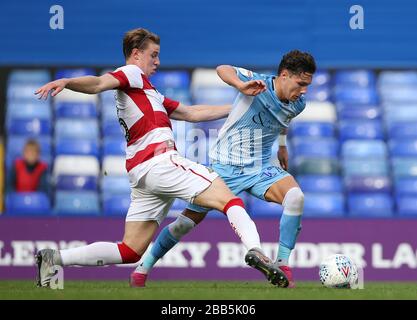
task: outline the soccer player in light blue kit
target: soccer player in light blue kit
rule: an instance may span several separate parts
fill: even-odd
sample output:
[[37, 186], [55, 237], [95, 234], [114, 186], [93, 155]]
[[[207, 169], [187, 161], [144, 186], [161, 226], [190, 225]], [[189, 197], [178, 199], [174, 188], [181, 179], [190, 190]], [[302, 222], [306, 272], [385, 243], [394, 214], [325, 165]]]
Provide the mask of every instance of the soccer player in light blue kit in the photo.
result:
[[[282, 204], [283, 212], [280, 222], [279, 248], [276, 263], [286, 275], [289, 281], [288, 287], [295, 287], [291, 270], [288, 265], [290, 254], [295, 245], [297, 237], [301, 229], [301, 219], [304, 202], [304, 195], [296, 181], [288, 172], [288, 154], [286, 146], [286, 135], [290, 120], [303, 111], [305, 107], [304, 95], [316, 69], [316, 65], [313, 57], [307, 53], [295, 50], [285, 54], [280, 63], [277, 76], [258, 74], [248, 70], [224, 65], [217, 67], [217, 73], [222, 80], [240, 91], [234, 102], [232, 110], [220, 131], [218, 138], [210, 152], [211, 166], [223, 179], [235, 195], [245, 191], [262, 200]], [[145, 285], [147, 275], [155, 263], [198, 223], [202, 221], [209, 209], [190, 204], [185, 211], [173, 222], [164, 228], [156, 240], [151, 250], [143, 256], [135, 272], [143, 280], [141, 284]], [[272, 144], [279, 138], [278, 158], [281, 167], [273, 165], [270, 161]], [[252, 260], [245, 260], [250, 266], [257, 268], [259, 262]]]

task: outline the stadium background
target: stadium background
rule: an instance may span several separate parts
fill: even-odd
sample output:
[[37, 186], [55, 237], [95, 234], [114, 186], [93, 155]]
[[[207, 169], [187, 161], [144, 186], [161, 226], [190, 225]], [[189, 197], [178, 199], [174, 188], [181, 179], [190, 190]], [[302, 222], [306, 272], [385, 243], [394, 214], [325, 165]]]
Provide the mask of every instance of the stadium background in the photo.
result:
[[[119, 241], [123, 231], [123, 218], [130, 200], [124, 172], [123, 140], [117, 122], [111, 93], [95, 97], [69, 94], [45, 103], [34, 101], [32, 93], [42, 82], [58, 77], [79, 74], [98, 74], [123, 64], [121, 41], [124, 32], [135, 27], [146, 27], [161, 36], [161, 72], [150, 80], [164, 93], [185, 103], [221, 103], [233, 101], [235, 91], [219, 83], [212, 69], [219, 64], [231, 64], [263, 72], [274, 72], [283, 53], [295, 48], [312, 52], [320, 69], [308, 94], [308, 105], [302, 115], [292, 123], [289, 142], [291, 171], [298, 179], [306, 195], [303, 230], [292, 258], [296, 279], [316, 281], [319, 261], [332, 252], [345, 252], [365, 268], [365, 280], [415, 280], [417, 276], [417, 80], [417, 4], [411, 0], [389, 1], [255, 1], [209, 1], [180, 1], [62, 1], [58, 3], [25, 1], [0, 4], [0, 92], [4, 166], [2, 185], [3, 193], [9, 165], [20, 150], [27, 136], [36, 136], [42, 144], [43, 158], [51, 164], [51, 194], [4, 194], [5, 203], [0, 216], [0, 279], [30, 279], [34, 274], [33, 252], [45, 246], [64, 247], [98, 240]], [[152, 279], [262, 279], [258, 274], [242, 265], [244, 251], [220, 213], [213, 213], [154, 269]], [[275, 255], [281, 208], [244, 196], [247, 205], [256, 222], [268, 255]], [[193, 125], [175, 123], [177, 139], [184, 154], [201, 162], [206, 160], [210, 129], [219, 128], [220, 122]], [[66, 278], [125, 279], [131, 271], [129, 267], [73, 268], [65, 271]], [[356, 3], [364, 7], [364, 30], [351, 30], [349, 8]], [[49, 9], [56, 3], [64, 8], [64, 30], [51, 30]], [[177, 201], [170, 215], [175, 216], [185, 205]], [[81, 154], [91, 158], [77, 158]]]

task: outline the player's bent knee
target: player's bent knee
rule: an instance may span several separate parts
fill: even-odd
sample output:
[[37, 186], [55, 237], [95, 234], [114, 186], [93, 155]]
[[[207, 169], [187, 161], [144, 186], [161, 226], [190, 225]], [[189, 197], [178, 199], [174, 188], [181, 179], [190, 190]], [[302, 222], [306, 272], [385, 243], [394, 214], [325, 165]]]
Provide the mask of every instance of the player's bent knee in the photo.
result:
[[294, 215], [302, 215], [304, 207], [304, 194], [300, 188], [298, 187], [294, 187], [287, 191], [287, 192], [284, 198], [283, 203], [284, 210], [288, 213]]

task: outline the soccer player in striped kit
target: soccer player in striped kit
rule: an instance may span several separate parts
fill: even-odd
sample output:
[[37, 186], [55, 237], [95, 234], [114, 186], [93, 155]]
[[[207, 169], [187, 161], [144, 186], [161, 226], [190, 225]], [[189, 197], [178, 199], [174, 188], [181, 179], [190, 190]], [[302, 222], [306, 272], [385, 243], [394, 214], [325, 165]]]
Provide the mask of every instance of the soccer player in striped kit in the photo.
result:
[[[283, 204], [283, 214], [281, 218], [278, 255], [275, 263], [286, 275], [289, 281], [288, 287], [295, 287], [291, 269], [288, 265], [290, 254], [295, 245], [297, 237], [301, 229], [301, 219], [304, 202], [304, 195], [294, 178], [286, 171], [288, 167], [288, 154], [286, 146], [286, 135], [290, 120], [303, 111], [305, 107], [304, 95], [316, 69], [314, 58], [310, 54], [294, 50], [284, 55], [278, 68], [277, 76], [260, 74], [241, 68], [224, 65], [217, 67], [217, 73], [224, 82], [236, 88], [239, 92], [228, 117], [220, 131], [216, 142], [210, 151], [210, 159], [212, 167], [223, 179], [234, 194], [245, 191], [262, 200]], [[137, 269], [142, 279], [142, 286], [145, 286], [147, 276], [155, 263], [187, 233], [204, 218], [209, 209], [191, 204], [177, 219], [162, 230], [151, 250], [143, 256]], [[279, 138], [278, 158], [281, 166], [276, 166], [270, 163], [272, 144]], [[182, 227], [187, 220], [187, 228]], [[252, 261], [247, 261], [250, 266]]]
[[[71, 266], [69, 265], [96, 266], [138, 262], [146, 250], [156, 230], [167, 214], [174, 200], [180, 198], [192, 204], [216, 209], [225, 213], [233, 229], [240, 238], [248, 251], [246, 258], [256, 262], [256, 268], [261, 269], [271, 282], [283, 287], [288, 284], [285, 274], [262, 252], [258, 233], [255, 225], [245, 210], [243, 201], [232, 193], [221, 178], [210, 169], [180, 156], [176, 150], [171, 124], [169, 118], [193, 122], [213, 120], [226, 117], [230, 111], [230, 106], [213, 106], [201, 105], [187, 106], [163, 96], [150, 82], [149, 77], [156, 72], [159, 65], [160, 40], [158, 36], [145, 29], [135, 29], [126, 33], [123, 42], [123, 50], [126, 60], [126, 65], [99, 77], [89, 76], [57, 80], [44, 85], [35, 92], [41, 98], [47, 99], [49, 92], [54, 97], [65, 88], [79, 92], [94, 94], [107, 90], [116, 89], [117, 114], [127, 140], [126, 165], [131, 187], [131, 202], [126, 218], [124, 240], [120, 243], [97, 242], [84, 246], [63, 250], [43, 249], [36, 254], [38, 269], [38, 286], [49, 287], [54, 265]], [[142, 275], [134, 271], [131, 276], [131, 286], [137, 286], [142, 283]]]

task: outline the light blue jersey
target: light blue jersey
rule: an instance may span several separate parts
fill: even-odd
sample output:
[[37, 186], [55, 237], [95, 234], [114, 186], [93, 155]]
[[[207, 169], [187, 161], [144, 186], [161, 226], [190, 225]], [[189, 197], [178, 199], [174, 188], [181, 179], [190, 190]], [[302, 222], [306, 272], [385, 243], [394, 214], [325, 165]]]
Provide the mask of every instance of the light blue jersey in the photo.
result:
[[303, 111], [305, 107], [305, 99], [303, 95], [295, 101], [287, 104], [279, 100], [276, 94], [273, 81], [275, 77], [270, 75], [259, 74], [242, 68], [235, 68], [237, 74], [242, 81], [257, 80], [263, 80], [266, 84], [268, 90], [256, 96], [249, 96], [239, 93], [234, 102], [232, 110], [220, 131], [216, 142], [211, 149], [209, 154], [211, 162], [236, 166], [243, 166], [246, 168], [261, 168], [269, 162], [271, 155], [271, 149], [281, 130], [288, 128], [290, 120]]

